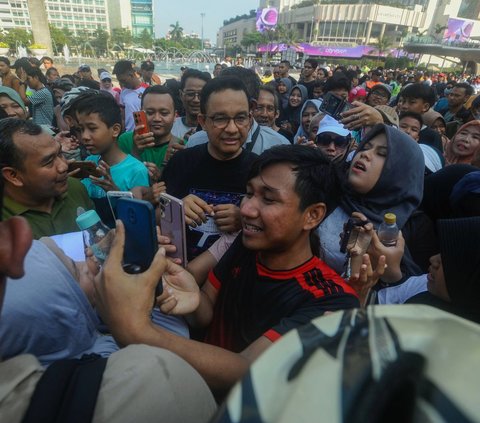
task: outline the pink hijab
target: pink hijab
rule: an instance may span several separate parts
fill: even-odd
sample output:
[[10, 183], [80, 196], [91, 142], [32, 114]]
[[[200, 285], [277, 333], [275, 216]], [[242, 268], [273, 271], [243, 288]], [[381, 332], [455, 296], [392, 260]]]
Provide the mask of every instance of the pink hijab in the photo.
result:
[[473, 120], [466, 123], [460, 127], [451, 141], [448, 145], [445, 154], [446, 164], [456, 164], [460, 163], [465, 164], [471, 164], [475, 158], [480, 152], [480, 143], [477, 149], [471, 155], [467, 156], [460, 156], [456, 155], [453, 151], [453, 146], [456, 140], [458, 133], [462, 130], [468, 127], [475, 126], [480, 129], [480, 120]]

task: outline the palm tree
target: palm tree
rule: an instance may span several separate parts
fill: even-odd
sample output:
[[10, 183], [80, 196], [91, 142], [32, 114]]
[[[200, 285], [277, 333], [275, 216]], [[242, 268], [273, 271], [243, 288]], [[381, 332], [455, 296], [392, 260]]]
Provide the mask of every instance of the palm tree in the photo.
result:
[[44, 0], [29, 0], [27, 3], [29, 12], [33, 35], [34, 43], [41, 44], [45, 45], [49, 54], [53, 54], [52, 44], [47, 16], [46, 8]]
[[445, 25], [436, 24], [434, 30], [437, 39], [441, 38], [441, 34], [449, 27]]
[[392, 40], [390, 38], [383, 36], [385, 37], [379, 38], [377, 42], [373, 44], [376, 49], [377, 49], [378, 53], [378, 61], [380, 62], [382, 54], [389, 50], [392, 44]]
[[171, 29], [170, 34], [171, 39], [175, 42], [179, 42], [182, 40], [183, 36], [183, 28], [180, 26], [178, 21], [177, 20], [175, 24], [170, 24]]

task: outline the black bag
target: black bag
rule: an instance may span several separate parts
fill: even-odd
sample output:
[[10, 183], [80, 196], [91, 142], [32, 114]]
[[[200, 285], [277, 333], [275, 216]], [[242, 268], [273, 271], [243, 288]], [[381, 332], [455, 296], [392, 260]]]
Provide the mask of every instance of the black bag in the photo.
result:
[[61, 423], [65, 422], [72, 423], [86, 423], [92, 420], [99, 390], [108, 358], [103, 358], [96, 354], [88, 354], [79, 359], [61, 360], [54, 363], [47, 368], [37, 385], [22, 423]]

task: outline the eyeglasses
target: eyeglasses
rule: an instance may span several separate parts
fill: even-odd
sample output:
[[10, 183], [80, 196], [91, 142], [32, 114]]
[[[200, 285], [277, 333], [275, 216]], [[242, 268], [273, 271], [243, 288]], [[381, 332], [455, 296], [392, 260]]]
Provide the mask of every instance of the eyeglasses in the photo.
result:
[[217, 116], [205, 116], [212, 121], [214, 127], [218, 129], [222, 129], [226, 128], [229, 124], [231, 120], [233, 120], [238, 129], [246, 127], [250, 124], [250, 115], [238, 115], [234, 117], [222, 116]]
[[334, 143], [335, 147], [338, 148], [346, 148], [351, 141], [351, 137], [349, 136], [344, 137], [340, 136], [334, 136], [319, 134], [316, 138], [316, 143], [317, 145], [326, 147], [330, 145], [332, 143]]
[[389, 96], [386, 92], [379, 90], [375, 90], [370, 93], [371, 96], [375, 96], [383, 98], [388, 98]]
[[195, 98], [196, 97], [201, 98], [201, 91], [184, 91], [183, 93], [185, 96], [186, 97], [191, 100]]
[[255, 109], [256, 112], [258, 113], [262, 113], [266, 111], [266, 112], [270, 113], [274, 113], [276, 110], [274, 106], [257, 106]]

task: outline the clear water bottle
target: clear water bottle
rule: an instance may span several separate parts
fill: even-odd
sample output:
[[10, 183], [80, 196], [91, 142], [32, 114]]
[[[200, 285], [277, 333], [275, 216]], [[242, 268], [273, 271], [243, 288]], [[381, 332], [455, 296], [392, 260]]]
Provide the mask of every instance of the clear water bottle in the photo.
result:
[[81, 214], [76, 218], [76, 222], [79, 228], [82, 230], [85, 247], [89, 247], [92, 251], [93, 254], [100, 264], [103, 264], [107, 257], [113, 240], [113, 231], [103, 223], [95, 210], [90, 210]]
[[379, 227], [377, 231], [378, 236], [383, 245], [388, 247], [392, 247], [396, 246], [398, 238], [399, 233], [399, 229], [396, 223], [396, 215], [393, 213], [386, 213], [384, 216], [384, 220]]

